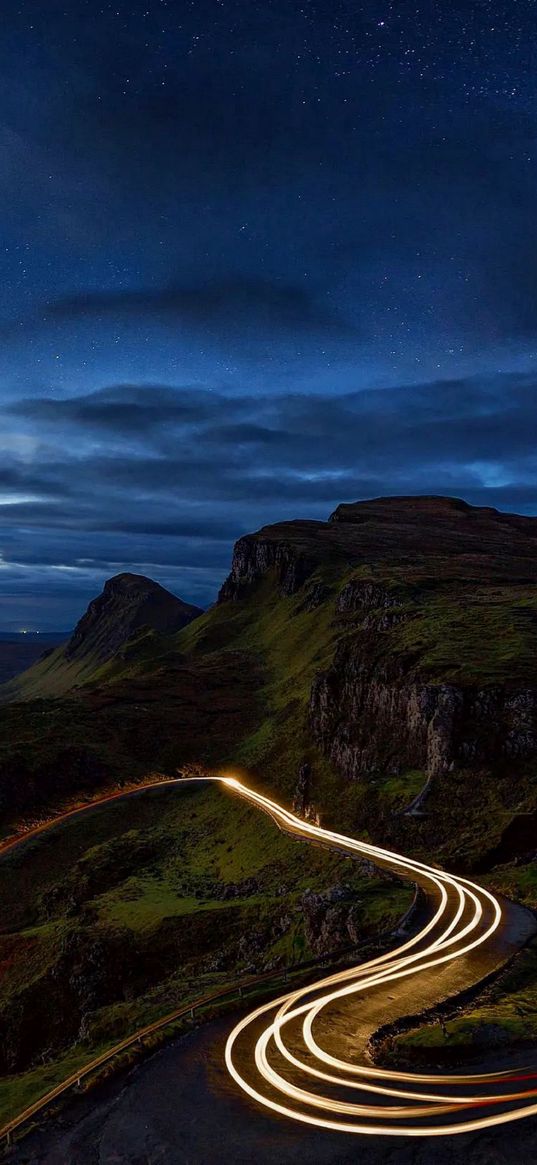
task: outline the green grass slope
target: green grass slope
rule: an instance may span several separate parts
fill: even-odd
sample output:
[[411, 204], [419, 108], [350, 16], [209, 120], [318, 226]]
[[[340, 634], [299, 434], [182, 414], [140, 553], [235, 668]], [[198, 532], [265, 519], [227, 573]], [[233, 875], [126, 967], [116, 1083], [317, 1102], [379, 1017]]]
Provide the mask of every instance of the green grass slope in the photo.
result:
[[[186, 787], [147, 793], [91, 812], [28, 843], [0, 862], [0, 1122], [98, 1051], [212, 986], [232, 981], [241, 970], [253, 973], [275, 966], [295, 964], [323, 951], [350, 945], [344, 918], [352, 908], [353, 934], [366, 941], [392, 925], [410, 903], [410, 889], [384, 877], [369, 877], [360, 864], [289, 840], [265, 817], [239, 799], [216, 789]], [[309, 926], [303, 895], [335, 887], [345, 886], [344, 906], [326, 906], [324, 935], [314, 919]]]
[[[258, 779], [290, 796], [303, 761], [313, 766], [316, 804], [363, 828], [368, 819], [383, 826], [395, 807], [383, 793], [381, 779], [396, 775], [388, 771], [350, 788], [313, 742], [308, 712], [313, 680], [332, 666], [346, 648], [368, 672], [393, 675], [396, 683], [456, 684], [461, 687], [537, 685], [537, 520], [472, 508], [454, 499], [383, 499], [339, 508], [332, 521], [275, 524], [239, 541], [220, 602], [174, 635], [141, 628], [109, 659], [66, 659], [55, 651], [22, 677], [14, 699], [0, 710], [0, 811], [5, 817], [56, 803], [63, 795], [137, 777], [152, 769], [172, 770], [190, 760], [213, 765], [230, 761], [254, 770]], [[370, 595], [369, 601], [344, 602], [354, 586]], [[409, 760], [408, 771], [422, 766]]]

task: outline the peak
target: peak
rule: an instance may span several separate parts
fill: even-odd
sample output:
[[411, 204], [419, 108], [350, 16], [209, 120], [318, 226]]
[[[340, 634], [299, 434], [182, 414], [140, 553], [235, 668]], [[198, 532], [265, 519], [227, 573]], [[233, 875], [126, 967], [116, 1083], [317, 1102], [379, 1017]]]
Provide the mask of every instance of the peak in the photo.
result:
[[104, 584], [103, 593], [118, 590], [123, 590], [127, 591], [134, 590], [147, 591], [152, 590], [157, 591], [161, 591], [166, 594], [172, 594], [164, 589], [160, 584], [146, 576], [127, 572], [123, 572], [109, 578]]
[[236, 544], [231, 573], [220, 592], [220, 601], [239, 598], [263, 576], [270, 573], [276, 579], [282, 593], [292, 594], [323, 565], [344, 570], [357, 566], [393, 563], [407, 568], [414, 561], [423, 571], [428, 560], [433, 577], [440, 571], [463, 576], [473, 572], [473, 577], [535, 579], [537, 575], [537, 518], [501, 512], [494, 508], [473, 506], [461, 498], [438, 495], [416, 495], [378, 498], [339, 505], [328, 521], [288, 521], [263, 528], [255, 534], [245, 536]]
[[92, 655], [96, 661], [104, 661], [110, 658], [137, 632], [143, 628], [148, 628], [164, 634], [171, 634], [179, 630], [202, 613], [201, 609], [185, 602], [148, 577], [127, 572], [123, 572], [106, 580], [101, 594], [92, 600], [65, 648], [66, 658], [71, 659]]
[[153, 580], [146, 576], [137, 574], [130, 572], [121, 572], [116, 575], [110, 577], [105, 583], [105, 587], [113, 583], [123, 583], [127, 585], [141, 582], [156, 586], [160, 585]]
[[499, 515], [499, 511], [491, 507], [475, 507], [461, 498], [441, 495], [403, 495], [399, 496], [389, 496], [366, 500], [340, 504], [330, 516], [329, 522], [354, 522], [373, 517], [379, 519], [405, 516], [417, 518], [421, 515], [439, 519], [464, 515]]

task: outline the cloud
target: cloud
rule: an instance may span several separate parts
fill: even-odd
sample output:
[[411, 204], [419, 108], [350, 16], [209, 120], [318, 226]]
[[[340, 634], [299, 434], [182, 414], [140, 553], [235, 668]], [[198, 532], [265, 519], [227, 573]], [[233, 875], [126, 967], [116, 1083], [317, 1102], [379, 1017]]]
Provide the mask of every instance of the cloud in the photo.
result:
[[53, 426], [72, 425], [96, 430], [103, 429], [122, 434], [148, 431], [148, 427], [162, 426], [171, 422], [178, 424], [196, 424], [215, 413], [218, 398], [211, 392], [198, 389], [183, 388], [179, 390], [166, 386], [149, 384], [144, 386], [130, 385], [111, 386], [85, 395], [62, 399], [46, 397], [27, 398], [7, 406], [7, 411], [14, 415], [36, 420]]
[[477, 465], [502, 465], [505, 472], [535, 464], [534, 427], [537, 411], [537, 376], [516, 374], [433, 382], [400, 388], [333, 395], [283, 394], [271, 397], [227, 396], [222, 393], [167, 386], [117, 386], [66, 400], [30, 398], [9, 406], [4, 412], [24, 419], [30, 432], [47, 433], [46, 455], [33, 461], [15, 459], [0, 471], [0, 486], [46, 495], [84, 496], [92, 482], [113, 497], [127, 490], [139, 495], [176, 496], [181, 488], [188, 499], [248, 500], [254, 492], [269, 499], [288, 489], [301, 498], [308, 482], [332, 495], [338, 481], [352, 483], [375, 477], [440, 477], [444, 471], [458, 472], [463, 482]]
[[534, 440], [537, 417], [537, 378], [528, 374], [505, 374], [343, 394], [310, 396], [294, 393], [257, 398], [170, 386], [119, 385], [66, 400], [29, 398], [3, 411], [5, 433], [13, 421], [37, 442], [33, 460], [15, 451], [0, 470], [0, 489], [12, 504], [2, 506], [3, 585], [15, 574], [47, 592], [55, 589], [54, 566], [69, 567], [74, 577], [73, 596], [81, 592], [75, 579], [88, 580], [97, 589], [106, 574], [125, 567], [152, 574], [187, 597], [207, 604], [227, 571], [234, 539], [264, 523], [298, 517], [325, 518], [338, 502], [386, 494], [439, 493], [464, 496], [472, 503], [537, 513], [537, 457]]
[[[172, 328], [207, 332], [216, 336], [224, 334], [247, 336], [260, 334], [267, 337], [281, 334], [324, 335], [340, 338], [356, 336], [356, 329], [323, 299], [323, 294], [314, 294], [304, 286], [278, 281], [238, 277], [191, 285], [170, 285], [154, 288], [101, 292], [90, 291], [57, 299], [40, 308], [36, 316], [27, 321], [27, 326], [42, 329], [67, 322], [74, 323], [81, 320], [154, 321]], [[18, 333], [18, 324], [6, 326], [5, 334]]]

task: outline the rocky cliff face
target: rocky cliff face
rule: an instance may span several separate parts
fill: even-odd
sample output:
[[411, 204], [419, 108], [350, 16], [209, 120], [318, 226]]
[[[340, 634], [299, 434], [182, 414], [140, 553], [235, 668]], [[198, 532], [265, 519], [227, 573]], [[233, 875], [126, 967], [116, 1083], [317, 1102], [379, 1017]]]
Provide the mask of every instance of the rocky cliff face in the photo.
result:
[[82, 658], [90, 654], [102, 661], [110, 658], [143, 626], [160, 632], [175, 633], [202, 613], [201, 609], [186, 603], [149, 578], [124, 572], [106, 581], [101, 594], [91, 602], [85, 614], [79, 622], [64, 650], [66, 659], [70, 660]]
[[[35, 758], [27, 765], [29, 748], [20, 713], [6, 709], [3, 745], [0, 738], [0, 793], [5, 805], [28, 806], [56, 784], [65, 767], [61, 758], [74, 755], [72, 787], [86, 782], [87, 756], [102, 756], [104, 773], [197, 761], [214, 764], [237, 759], [261, 770], [276, 787], [303, 766], [296, 791], [296, 809], [303, 815], [325, 811], [316, 784], [319, 750], [344, 779], [420, 768], [435, 777], [452, 769], [491, 770], [502, 761], [519, 770], [537, 753], [537, 519], [504, 514], [447, 498], [388, 498], [339, 507], [328, 521], [294, 521], [269, 526], [238, 541], [218, 606], [201, 622], [199, 637], [185, 637], [163, 657], [161, 643], [146, 639], [126, 650], [127, 641], [144, 625], [163, 631], [175, 631], [199, 613], [147, 579], [125, 574], [109, 581], [81, 621], [68, 645], [34, 667], [5, 697], [14, 701], [75, 694], [79, 731], [68, 706], [61, 727], [55, 710], [43, 749], [42, 710], [36, 707]], [[119, 665], [102, 670], [101, 662], [113, 657]]]
[[318, 567], [329, 565], [342, 568], [380, 562], [400, 565], [435, 561], [454, 576], [471, 578], [537, 580], [537, 518], [502, 513], [490, 507], [473, 507], [461, 499], [438, 497], [394, 497], [338, 506], [328, 521], [297, 521], [278, 523], [241, 538], [235, 546], [231, 571], [220, 592], [219, 602], [242, 599], [249, 588], [269, 572], [273, 572], [282, 594], [293, 595]]
[[[308, 539], [322, 523], [285, 523], [280, 527], [267, 528], [267, 537], [263, 537], [264, 531], [239, 539], [234, 548], [231, 572], [220, 590], [218, 601], [237, 600], [243, 597], [252, 586], [270, 572], [274, 572], [280, 592], [288, 596], [296, 593], [315, 569], [316, 559], [313, 546], [308, 546]], [[272, 534], [273, 530], [281, 531], [281, 538]], [[304, 544], [300, 538], [301, 533], [305, 535]]]
[[[281, 595], [301, 597], [295, 613], [312, 610], [333, 598], [334, 610], [331, 633], [335, 648], [332, 666], [316, 675], [312, 683], [308, 715], [309, 728], [318, 747], [345, 777], [422, 768], [432, 777], [452, 769], [495, 765], [501, 758], [522, 761], [537, 754], [537, 675], [531, 644], [537, 617], [537, 519], [471, 506], [457, 498], [420, 497], [382, 499], [338, 507], [328, 522], [287, 522], [266, 528], [237, 542], [230, 576], [221, 590], [220, 602], [244, 600], [258, 581], [271, 575]], [[397, 637], [397, 631], [416, 626], [424, 611], [437, 610], [439, 595], [443, 603], [436, 630], [433, 617], [426, 629], [428, 658], [421, 632]], [[481, 641], [477, 624], [496, 604], [491, 633], [498, 637], [493, 661], [485, 627]], [[457, 643], [447, 643], [454, 631], [460, 636], [465, 680], [459, 684], [449, 677], [458, 670]], [[502, 636], [513, 659], [513, 670], [502, 666]], [[464, 618], [479, 594], [474, 624]], [[442, 661], [449, 656], [450, 666], [444, 669]]]
[[332, 950], [344, 949], [359, 942], [363, 932], [363, 911], [355, 892], [348, 886], [339, 884], [319, 893], [308, 890], [302, 896], [301, 907], [303, 912], [305, 933], [309, 946], [316, 955], [322, 955]]
[[333, 668], [317, 677], [312, 685], [309, 714], [313, 736], [320, 749], [344, 776], [351, 779], [380, 772], [397, 773], [409, 768], [423, 768], [429, 776], [437, 776], [454, 768], [470, 768], [496, 764], [503, 758], [522, 760], [537, 754], [537, 687], [517, 687], [509, 689], [502, 686], [461, 687], [451, 684], [428, 684], [409, 682], [395, 669], [385, 668], [379, 671], [364, 661], [359, 651], [343, 649], [337, 655]]
[[344, 616], [360, 614], [361, 632], [356, 636], [339, 644], [332, 667], [315, 678], [311, 689], [309, 720], [315, 741], [341, 773], [352, 779], [377, 772], [399, 772], [407, 768], [422, 768], [431, 778], [451, 769], [495, 764], [501, 758], [523, 760], [537, 754], [537, 685], [458, 685], [451, 683], [423, 683], [412, 676], [411, 663], [406, 657], [377, 660], [378, 635], [409, 617], [397, 594], [375, 584], [354, 579], [340, 591], [335, 612]]

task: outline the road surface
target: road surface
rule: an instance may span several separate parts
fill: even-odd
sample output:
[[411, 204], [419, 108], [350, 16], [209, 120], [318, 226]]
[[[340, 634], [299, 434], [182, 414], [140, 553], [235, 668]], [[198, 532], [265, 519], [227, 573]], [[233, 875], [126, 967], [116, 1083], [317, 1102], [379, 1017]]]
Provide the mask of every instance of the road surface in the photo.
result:
[[[224, 1064], [225, 1044], [234, 1021], [230, 1018], [212, 1022], [159, 1051], [131, 1073], [70, 1104], [62, 1118], [25, 1138], [9, 1155], [5, 1165], [537, 1165], [537, 1121], [532, 1120], [451, 1138], [430, 1140], [392, 1137], [360, 1137], [311, 1128], [272, 1114], [249, 1101], [232, 1083]], [[524, 1065], [523, 1057], [508, 1060], [509, 1067]]]

